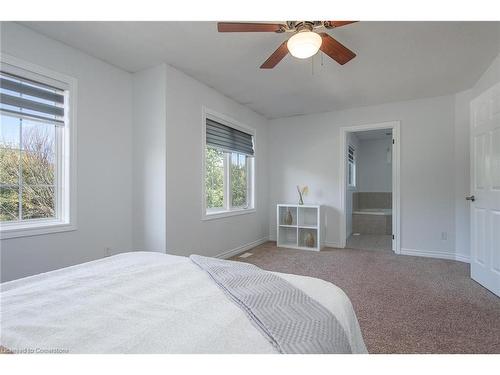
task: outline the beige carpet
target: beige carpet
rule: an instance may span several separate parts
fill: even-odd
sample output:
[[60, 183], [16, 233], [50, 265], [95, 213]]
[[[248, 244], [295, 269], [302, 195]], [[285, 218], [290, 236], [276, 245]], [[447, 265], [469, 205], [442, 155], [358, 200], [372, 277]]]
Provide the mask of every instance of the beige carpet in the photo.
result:
[[370, 353], [500, 353], [500, 299], [496, 296], [469, 278], [469, 265], [461, 262], [397, 255], [390, 252], [344, 249], [327, 249], [319, 252], [277, 248], [272, 241], [249, 251], [254, 254], [247, 258], [235, 257], [231, 259], [249, 262], [268, 270], [316, 277], [334, 283], [343, 289], [351, 299], [358, 317], [366, 345]]

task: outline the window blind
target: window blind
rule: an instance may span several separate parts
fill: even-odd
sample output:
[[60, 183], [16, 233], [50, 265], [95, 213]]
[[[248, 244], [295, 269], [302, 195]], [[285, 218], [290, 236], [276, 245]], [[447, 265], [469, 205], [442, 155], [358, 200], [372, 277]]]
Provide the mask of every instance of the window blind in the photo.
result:
[[350, 145], [348, 147], [348, 161], [350, 162], [354, 162], [354, 147]]
[[206, 121], [206, 144], [215, 148], [221, 149], [225, 151], [242, 153], [250, 156], [254, 156], [253, 137], [252, 135], [222, 124], [211, 119], [207, 118]]
[[64, 106], [65, 98], [63, 90], [1, 71], [0, 72], [0, 111], [6, 114], [38, 121], [53, 123], [60, 126], [64, 125]]

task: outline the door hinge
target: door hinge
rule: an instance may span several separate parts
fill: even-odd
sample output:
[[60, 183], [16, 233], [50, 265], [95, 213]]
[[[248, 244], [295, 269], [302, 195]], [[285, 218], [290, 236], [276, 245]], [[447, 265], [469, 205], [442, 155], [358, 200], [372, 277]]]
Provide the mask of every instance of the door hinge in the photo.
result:
[[393, 241], [395, 239], [395, 235], [393, 233], [392, 237]]
[[393, 138], [392, 140], [392, 144], [395, 144], [395, 140]]

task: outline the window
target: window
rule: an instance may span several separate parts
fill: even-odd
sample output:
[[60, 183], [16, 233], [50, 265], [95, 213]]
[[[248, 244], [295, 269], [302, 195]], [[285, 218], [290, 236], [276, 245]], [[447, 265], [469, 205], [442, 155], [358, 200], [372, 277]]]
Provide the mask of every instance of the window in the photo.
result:
[[348, 145], [347, 166], [348, 187], [355, 188], [356, 186], [356, 166], [355, 149], [352, 145]]
[[203, 196], [204, 206], [204, 218], [213, 218], [249, 212], [253, 212], [254, 204], [253, 190], [254, 176], [254, 136], [252, 131], [236, 125], [231, 121], [223, 120], [215, 115], [207, 114], [205, 118], [205, 146], [204, 169], [204, 192]]
[[0, 72], [0, 211], [1, 237], [6, 238], [73, 229], [70, 209], [71, 185], [69, 166], [71, 159], [70, 148], [71, 144], [70, 129], [73, 125], [70, 120], [70, 99], [72, 83], [65, 82], [48, 76], [46, 71], [38, 72], [31, 65], [29, 70], [22, 66], [28, 64], [21, 62], [12, 63], [13, 58], [3, 57]]

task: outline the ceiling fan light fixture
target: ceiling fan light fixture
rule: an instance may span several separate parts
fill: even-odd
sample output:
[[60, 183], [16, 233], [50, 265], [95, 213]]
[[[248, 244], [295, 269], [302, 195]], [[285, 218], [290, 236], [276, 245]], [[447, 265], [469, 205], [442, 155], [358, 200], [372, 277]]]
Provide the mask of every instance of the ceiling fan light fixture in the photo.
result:
[[314, 32], [306, 30], [308, 31], [302, 31], [295, 34], [287, 41], [287, 47], [291, 55], [297, 58], [304, 59], [312, 56], [317, 53], [322, 44], [322, 40], [321, 36]]

